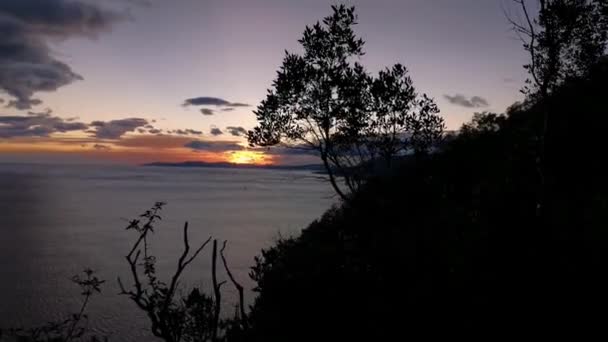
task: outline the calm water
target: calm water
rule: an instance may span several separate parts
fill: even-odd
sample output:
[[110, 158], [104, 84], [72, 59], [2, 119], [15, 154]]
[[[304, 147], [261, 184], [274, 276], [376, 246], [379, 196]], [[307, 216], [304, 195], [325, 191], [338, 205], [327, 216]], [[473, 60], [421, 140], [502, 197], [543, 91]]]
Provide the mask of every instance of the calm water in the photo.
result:
[[[120, 276], [129, 283], [128, 270], [124, 257], [134, 237], [131, 231], [125, 231], [127, 219], [133, 218], [157, 201], [164, 201], [168, 204], [162, 214], [163, 218], [152, 241], [152, 247], [159, 259], [158, 266], [160, 273], [165, 273], [173, 268], [181, 251], [181, 231], [185, 220], [189, 221], [191, 246], [211, 236], [229, 241], [227, 255], [235, 273], [249, 289], [253, 285], [247, 276], [254, 257], [262, 248], [270, 245], [279, 237], [297, 233], [311, 221], [321, 215], [333, 202], [328, 184], [308, 172], [255, 170], [158, 168], [150, 167], [0, 164], [0, 326], [28, 326], [62, 318], [78, 308], [78, 290], [68, 279], [86, 266], [97, 270], [100, 277], [107, 280], [101, 296], [93, 299], [89, 312], [93, 328], [101, 334], [108, 334], [113, 341], [140, 340], [148, 338], [146, 319], [126, 297], [118, 296], [116, 277]], [[208, 286], [210, 275], [210, 247], [189, 270], [184, 280], [186, 286], [197, 285]]]

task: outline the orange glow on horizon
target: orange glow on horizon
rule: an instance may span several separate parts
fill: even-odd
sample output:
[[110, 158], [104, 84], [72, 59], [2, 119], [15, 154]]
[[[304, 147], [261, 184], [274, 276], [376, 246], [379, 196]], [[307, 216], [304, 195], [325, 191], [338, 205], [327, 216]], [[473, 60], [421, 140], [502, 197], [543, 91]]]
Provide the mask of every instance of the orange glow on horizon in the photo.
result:
[[168, 135], [156, 136], [127, 136], [120, 140], [105, 140], [86, 136], [82, 137], [61, 135], [50, 137], [27, 137], [8, 139], [0, 139], [0, 154], [29, 155], [34, 159], [36, 154], [60, 154], [66, 156], [70, 155], [77, 158], [133, 164], [138, 164], [154, 162], [175, 162], [198, 161], [210, 163], [217, 163], [226, 162], [235, 164], [268, 165], [276, 163], [278, 156], [266, 154], [262, 151], [250, 150], [206, 151], [190, 149], [184, 146], [194, 138]]
[[262, 152], [252, 151], [233, 151], [231, 152], [227, 152], [228, 160], [230, 163], [237, 164], [244, 164], [263, 165], [272, 164], [273, 162], [272, 158]]

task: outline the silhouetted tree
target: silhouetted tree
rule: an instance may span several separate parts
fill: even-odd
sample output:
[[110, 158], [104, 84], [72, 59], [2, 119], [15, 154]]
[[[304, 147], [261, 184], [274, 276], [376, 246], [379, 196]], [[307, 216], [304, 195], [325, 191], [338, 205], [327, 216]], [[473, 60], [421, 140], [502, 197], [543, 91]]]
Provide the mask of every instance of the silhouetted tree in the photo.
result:
[[[407, 151], [426, 152], [442, 135], [443, 121], [433, 100], [425, 95], [419, 96], [416, 91], [405, 67], [399, 64], [381, 71], [377, 77], [372, 77], [356, 59], [364, 54], [364, 41], [356, 37], [353, 28], [357, 23], [354, 7], [332, 6], [333, 14], [311, 27], [306, 27], [300, 42], [305, 52], [301, 55], [287, 52], [273, 85], [266, 98], [255, 111], [259, 125], [247, 134], [251, 145], [270, 146], [282, 143], [292, 147], [312, 149], [318, 153], [328, 173], [329, 179], [337, 194], [343, 199], [360, 187], [378, 160], [390, 166], [393, 159]], [[336, 176], [343, 176], [346, 189], [341, 186]]]
[[546, 138], [550, 125], [552, 106], [550, 95], [568, 79], [584, 77], [605, 53], [608, 40], [608, 12], [605, 0], [535, 0], [539, 11], [535, 16], [526, 0], [509, 0], [519, 7], [521, 20], [516, 20], [510, 13], [505, 14], [530, 56], [530, 62], [524, 66], [530, 76], [522, 90], [527, 96], [529, 101], [537, 101], [542, 106], [544, 114], [537, 136], [537, 150], [536, 165], [539, 182], [537, 189], [537, 216], [541, 216], [547, 190], [546, 189], [547, 178], [545, 160]]
[[525, 49], [530, 55], [530, 62], [524, 66], [530, 74], [530, 78], [522, 91], [529, 96], [540, 96], [544, 98], [569, 78], [586, 76], [591, 67], [597, 64], [600, 58], [605, 54], [608, 37], [608, 18], [606, 0], [536, 0], [539, 12], [535, 15], [526, 0], [512, 0], [519, 8], [523, 19], [518, 21], [506, 15], [521, 40]]
[[481, 113], [474, 113], [474, 114], [470, 122], [463, 124], [460, 130], [460, 135], [465, 135], [485, 133], [491, 133], [499, 131], [504, 125], [507, 119], [507, 117], [503, 114], [499, 114], [487, 112], [483, 112]]

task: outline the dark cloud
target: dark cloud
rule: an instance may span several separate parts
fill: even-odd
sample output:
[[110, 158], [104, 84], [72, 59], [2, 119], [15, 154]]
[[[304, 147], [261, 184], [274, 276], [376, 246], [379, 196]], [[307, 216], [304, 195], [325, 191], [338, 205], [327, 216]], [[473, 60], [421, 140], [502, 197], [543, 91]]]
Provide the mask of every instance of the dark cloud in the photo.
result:
[[247, 130], [242, 127], [227, 126], [226, 129], [231, 135], [236, 136], [243, 136], [247, 135]]
[[149, 129], [148, 132], [148, 133], [153, 134], [160, 134], [164, 131], [162, 129], [158, 129], [154, 128], [153, 129]]
[[62, 40], [77, 36], [92, 37], [109, 28], [116, 21], [124, 17], [116, 13], [104, 10], [91, 3], [63, 0], [0, 0], [0, 65], [0, 90], [13, 98], [7, 105], [19, 109], [28, 109], [42, 102], [38, 99], [33, 98], [35, 93], [54, 91], [61, 87], [83, 78], [71, 69], [70, 66], [54, 57], [48, 44], [49, 40]]
[[228, 108], [223, 108], [222, 110], [223, 112], [227, 112], [234, 111], [234, 108], [230, 107], [226, 107]]
[[91, 123], [91, 126], [95, 128], [94, 136], [101, 139], [118, 139], [128, 132], [133, 132], [140, 128], [144, 127], [148, 125], [148, 121], [144, 119], [140, 118], [128, 118], [126, 119], [114, 120], [106, 122], [100, 121], [95, 121]]
[[47, 137], [53, 133], [63, 133], [73, 131], [82, 131], [87, 129], [89, 126], [81, 122], [69, 121], [59, 117], [53, 116], [51, 111], [40, 113], [29, 112], [27, 116], [0, 116], [0, 138], [29, 137]]
[[[45, 111], [38, 112], [28, 111], [27, 114], [29, 116], [51, 116], [53, 112], [52, 110], [47, 108]], [[67, 121], [69, 120], [67, 119], [63, 119]]]
[[214, 136], [218, 136], [223, 134], [223, 133], [219, 128], [215, 127], [212, 127], [210, 133]]
[[177, 130], [168, 131], [168, 133], [172, 134], [183, 135], [202, 135], [203, 133], [204, 132], [190, 129], [184, 129], [186, 130], [181, 129], [177, 129]]
[[112, 148], [109, 146], [100, 144], [97, 144], [93, 145], [93, 148], [97, 150], [109, 150]]
[[221, 152], [228, 151], [243, 150], [244, 147], [235, 142], [227, 141], [202, 141], [198, 140], [196, 141], [192, 141], [183, 146], [195, 150], [199, 151], [216, 152]]
[[215, 112], [211, 109], [206, 108], [202, 108], [201, 110], [200, 108], [200, 112], [204, 115], [208, 115], [207, 116], [215, 114], [213, 113]]
[[483, 98], [478, 96], [474, 96], [469, 99], [465, 96], [461, 94], [457, 94], [453, 96], [447, 95], [443, 96], [452, 104], [457, 105], [468, 108], [478, 108], [490, 106], [487, 100]]
[[226, 100], [220, 98], [210, 97], [198, 97], [196, 98], [192, 98], [184, 100], [183, 106], [208, 106], [225, 107], [229, 108], [240, 107], [248, 107], [251, 105], [237, 102], [230, 102]]
[[204, 133], [201, 131], [189, 129], [186, 129], [185, 131], [190, 134], [193, 135], [201, 135]]
[[286, 146], [262, 147], [258, 148], [255, 150], [263, 152], [267, 154], [276, 155], [303, 155], [318, 156], [319, 154], [317, 150], [312, 148], [309, 146], [301, 144], [296, 144], [298, 145]]

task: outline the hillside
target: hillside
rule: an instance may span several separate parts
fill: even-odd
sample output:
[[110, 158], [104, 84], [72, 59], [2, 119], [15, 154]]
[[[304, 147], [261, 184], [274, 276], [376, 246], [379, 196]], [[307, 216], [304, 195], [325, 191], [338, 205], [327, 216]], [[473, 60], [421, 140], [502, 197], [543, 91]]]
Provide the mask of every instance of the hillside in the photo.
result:
[[[608, 61], [604, 60], [587, 79], [571, 80], [552, 97], [549, 104], [530, 103], [513, 106], [506, 115], [479, 114], [437, 154], [404, 166], [391, 176], [373, 180], [349, 203], [333, 209], [308, 227], [300, 237], [283, 240], [261, 254], [253, 273], [259, 292], [252, 314], [253, 340], [266, 341], [356, 340], [377, 341], [423, 333], [430, 335], [440, 332], [488, 332], [492, 336], [502, 336], [506, 333], [600, 327], [605, 316], [607, 254], [608, 186], [605, 130], [608, 104], [602, 86], [608, 79]], [[545, 104], [551, 111], [546, 148], [544, 213], [539, 217], [536, 209], [539, 185], [535, 160], [538, 133]]]

